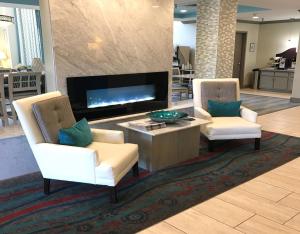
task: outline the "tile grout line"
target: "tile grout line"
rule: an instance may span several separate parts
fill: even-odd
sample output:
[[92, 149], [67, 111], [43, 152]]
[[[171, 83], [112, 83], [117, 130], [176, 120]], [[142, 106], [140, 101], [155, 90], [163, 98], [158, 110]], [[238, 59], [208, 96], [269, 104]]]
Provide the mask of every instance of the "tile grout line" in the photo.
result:
[[291, 192], [285, 196], [277, 201], [275, 202], [278, 203], [289, 196], [295, 193], [296, 192]]
[[[272, 222], [282, 225], [284, 225], [284, 222], [287, 222], [285, 221], [282, 223], [279, 222], [275, 220], [270, 219], [270, 218], [265, 216], [261, 214], [259, 214], [255, 212], [251, 211], [248, 209], [243, 208], [239, 206], [238, 207], [252, 213], [256, 213], [255, 214], [264, 218]], [[298, 215], [299, 211], [294, 209], [292, 210], [295, 210], [297, 213]], [[218, 199], [221, 199], [221, 200], [226, 202], [226, 201], [222, 199], [220, 198]], [[286, 208], [293, 209], [289, 207], [288, 207]], [[233, 205], [235, 204], [229, 203]]]
[[298, 193], [293, 191], [292, 191], [288, 189], [281, 187], [277, 185], [272, 184], [264, 181], [259, 180], [258, 176], [257, 178], [254, 178], [258, 180], [257, 181], [264, 183], [268, 185], [270, 185], [274, 186], [278, 188], [280, 188], [293, 193]]
[[188, 233], [175, 226], [170, 223], [169, 223], [165, 220], [163, 221], [161, 221], [171, 226], [177, 230], [186, 234]]
[[214, 218], [209, 216], [210, 215], [203, 214], [203, 213], [196, 210], [192, 207], [189, 209], [194, 209], [192, 210], [199, 214], [203, 215], [216, 221], [219, 223], [220, 223], [232, 229], [236, 229], [235, 228], [218, 220]]
[[[238, 225], [234, 226], [231, 226], [221, 221], [220, 221], [213, 217], [203, 212], [197, 210], [192, 207], [190, 208], [197, 212], [208, 217], [213, 219], [219, 222], [232, 228], [234, 228]], [[217, 199], [223, 202], [231, 205], [237, 208], [246, 211], [244, 212], [252, 213], [252, 214], [249, 218], [245, 219], [247, 220], [255, 215], [255, 213], [254, 212], [250, 212], [247, 210], [243, 208], [237, 206], [237, 205], [229, 203], [229, 202], [221, 200], [221, 199], [214, 197], [213, 198], [213, 199]], [[198, 204], [199, 205], [202, 203]], [[244, 222], [243, 220], [242, 222]]]
[[286, 195], [282, 198], [281, 198], [277, 201], [272, 200], [263, 196], [252, 192], [245, 189], [242, 189], [244, 188], [238, 186], [237, 188], [236, 186], [236, 189], [240, 189], [241, 190], [249, 193], [262, 198], [268, 200], [268, 201], [276, 203], [289, 195], [293, 193], [295, 192], [286, 191], [290, 193]]
[[284, 222], [284, 224], [282, 225], [287, 226], [287, 225], [285, 224], [300, 214], [300, 211], [298, 211], [297, 214], [296, 214], [288, 220]]
[[[233, 228], [235, 229], [239, 226], [252, 218], [257, 215], [259, 214], [254, 213], [252, 216], [245, 220], [240, 223]], [[237, 230], [238, 230], [238, 229], [237, 228]]]

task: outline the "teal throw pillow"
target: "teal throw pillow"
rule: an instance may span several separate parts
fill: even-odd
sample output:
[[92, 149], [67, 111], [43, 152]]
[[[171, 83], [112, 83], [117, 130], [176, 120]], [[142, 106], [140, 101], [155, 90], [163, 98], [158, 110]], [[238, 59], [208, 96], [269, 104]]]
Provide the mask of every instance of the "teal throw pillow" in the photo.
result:
[[211, 115], [213, 117], [233, 117], [240, 116], [240, 111], [241, 101], [227, 102], [223, 102], [211, 100], [208, 100], [208, 111]]
[[84, 147], [92, 143], [93, 139], [91, 130], [86, 119], [84, 117], [83, 119], [76, 123], [70, 128], [62, 129], [59, 130], [59, 134], [58, 139], [59, 137], [59, 143], [63, 145], [68, 145], [73, 146]]

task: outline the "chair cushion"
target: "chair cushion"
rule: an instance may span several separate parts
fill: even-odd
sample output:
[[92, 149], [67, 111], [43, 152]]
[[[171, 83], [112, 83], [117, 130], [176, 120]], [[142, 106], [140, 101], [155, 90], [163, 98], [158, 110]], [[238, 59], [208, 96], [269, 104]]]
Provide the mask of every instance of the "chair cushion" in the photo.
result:
[[228, 82], [221, 82], [223, 81], [218, 82], [204, 81], [201, 84], [201, 100], [202, 108], [207, 111], [208, 104], [208, 100], [214, 100], [218, 101], [227, 102], [236, 101], [237, 99], [237, 86], [236, 88], [237, 83], [233, 81]]
[[221, 102], [212, 100], [208, 100], [208, 111], [212, 117], [240, 117], [240, 111], [241, 101], [227, 102]]
[[245, 134], [247, 135], [260, 134], [261, 132], [261, 127], [260, 125], [256, 123], [250, 122], [240, 117], [214, 117], [213, 119], [212, 117], [212, 122], [202, 127], [201, 130], [206, 136], [215, 136], [220, 135], [224, 136], [228, 135], [241, 135]]
[[68, 96], [60, 96], [37, 102], [32, 105], [32, 109], [43, 136], [46, 143], [50, 143], [57, 144], [58, 142], [58, 134], [60, 129], [65, 128], [69, 128], [73, 126], [76, 122], [71, 107]]
[[84, 117], [83, 119], [76, 123], [70, 128], [63, 128], [59, 130], [59, 143], [65, 145], [75, 146], [80, 147], [86, 147], [86, 146], [91, 144], [93, 140], [93, 138], [91, 130], [87, 121]]
[[96, 150], [97, 153], [98, 165], [96, 168], [96, 181], [104, 183], [105, 180], [106, 184], [115, 185], [131, 168], [138, 159], [138, 146], [135, 144], [114, 144], [97, 142], [93, 142], [92, 144], [87, 147], [88, 148]]

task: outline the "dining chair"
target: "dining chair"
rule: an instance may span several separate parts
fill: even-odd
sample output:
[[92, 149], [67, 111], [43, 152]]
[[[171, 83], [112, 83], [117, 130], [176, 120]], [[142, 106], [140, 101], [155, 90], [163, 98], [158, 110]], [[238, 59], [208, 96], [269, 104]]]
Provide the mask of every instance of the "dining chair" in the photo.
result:
[[14, 121], [17, 119], [17, 115], [13, 105], [12, 104], [14, 100], [16, 100], [32, 96], [41, 94], [41, 73], [39, 72], [12, 72], [14, 73], [9, 73], [8, 78], [8, 97], [9, 103], [11, 110], [11, 115]]
[[0, 74], [0, 118], [2, 122], [2, 126], [8, 126], [8, 117], [6, 108], [5, 97], [4, 80], [4, 75], [2, 74]]

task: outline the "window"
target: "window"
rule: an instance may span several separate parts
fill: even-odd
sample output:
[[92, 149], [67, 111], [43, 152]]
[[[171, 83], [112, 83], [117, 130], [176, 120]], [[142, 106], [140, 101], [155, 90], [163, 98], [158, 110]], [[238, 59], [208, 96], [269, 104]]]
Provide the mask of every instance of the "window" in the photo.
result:
[[43, 62], [43, 51], [42, 38], [41, 29], [40, 14], [39, 10], [29, 9], [23, 9], [17, 8], [15, 13], [16, 19], [17, 33], [19, 49], [19, 53], [20, 61], [19, 61], [22, 65], [31, 66], [33, 58], [41, 58]]

